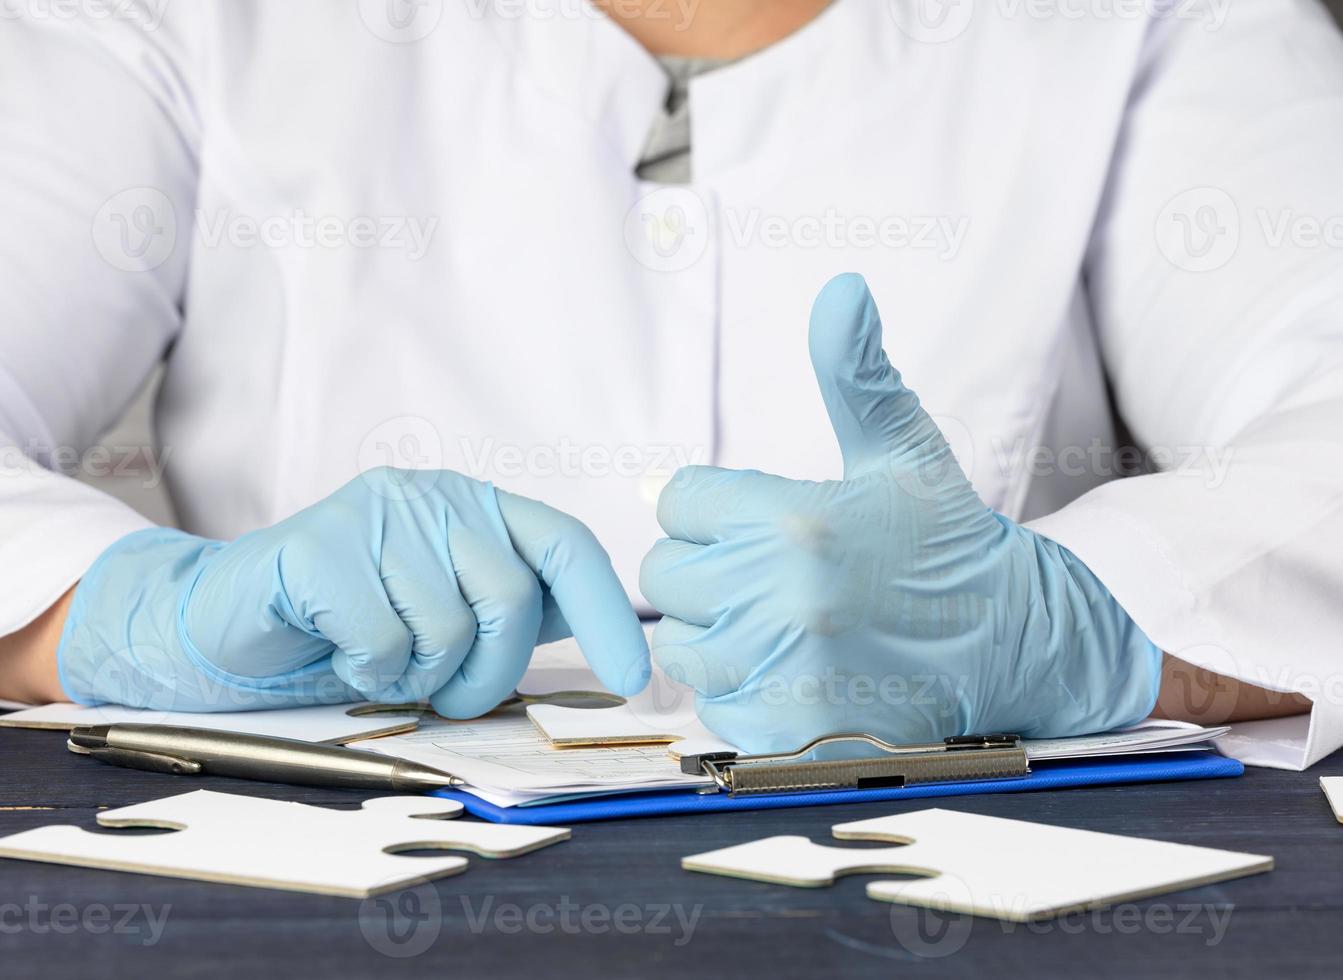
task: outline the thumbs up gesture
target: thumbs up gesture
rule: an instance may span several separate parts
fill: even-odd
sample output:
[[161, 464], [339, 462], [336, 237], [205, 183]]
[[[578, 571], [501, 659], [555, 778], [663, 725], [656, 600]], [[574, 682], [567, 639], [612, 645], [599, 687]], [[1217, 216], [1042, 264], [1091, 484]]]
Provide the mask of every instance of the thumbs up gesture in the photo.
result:
[[827, 284], [813, 308], [808, 344], [816, 376], [844, 461], [844, 480], [817, 483], [760, 473], [699, 466], [682, 469], [659, 497], [658, 519], [666, 535], [643, 560], [640, 588], [664, 617], [653, 634], [653, 657], [669, 675], [693, 687], [701, 721], [746, 752], [788, 751], [821, 734], [858, 731], [900, 742], [933, 741], [950, 735], [1008, 731], [1041, 738], [1099, 731], [1137, 722], [1152, 710], [1158, 688], [1161, 654], [1077, 556], [985, 506], [959, 467], [936, 424], [886, 358], [876, 305], [862, 277], [846, 274]]

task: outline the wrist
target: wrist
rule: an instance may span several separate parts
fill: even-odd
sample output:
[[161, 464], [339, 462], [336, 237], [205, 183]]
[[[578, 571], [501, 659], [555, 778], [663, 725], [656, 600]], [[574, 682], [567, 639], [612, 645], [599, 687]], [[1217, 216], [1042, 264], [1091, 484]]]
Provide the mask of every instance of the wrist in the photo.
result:
[[177, 609], [183, 587], [210, 541], [172, 529], [157, 527], [138, 531], [117, 540], [98, 557], [73, 591], [56, 653], [60, 684], [68, 699], [84, 705], [115, 703], [135, 707], [172, 708], [187, 694], [181, 682], [184, 658], [177, 635]]
[[0, 637], [0, 698], [26, 703], [43, 704], [68, 699], [60, 685], [56, 653], [74, 589], [73, 585], [34, 620], [8, 636]]
[[1109, 673], [1108, 698], [1095, 706], [1105, 720], [1107, 729], [1135, 724], [1150, 716], [1156, 705], [1160, 689], [1163, 652], [1131, 617], [1123, 606], [1083, 561], [1065, 547], [1051, 541], [1048, 546], [1056, 550], [1077, 590], [1077, 598], [1070, 604], [1077, 613], [1076, 635], [1084, 637], [1079, 653], [1096, 661], [1094, 668]]
[[1022, 732], [1035, 737], [1059, 737], [1110, 730], [1135, 724], [1152, 714], [1159, 691], [1162, 653], [1103, 584], [1077, 556], [1057, 543], [1029, 529], [1014, 525], [1027, 540], [1029, 558], [1013, 577], [1028, 581], [1030, 598], [1024, 599], [1024, 621], [1017, 632], [1019, 652], [1044, 651], [1043, 655], [1029, 654], [1020, 658], [1035, 666], [1035, 675], [1027, 680], [1035, 713]]

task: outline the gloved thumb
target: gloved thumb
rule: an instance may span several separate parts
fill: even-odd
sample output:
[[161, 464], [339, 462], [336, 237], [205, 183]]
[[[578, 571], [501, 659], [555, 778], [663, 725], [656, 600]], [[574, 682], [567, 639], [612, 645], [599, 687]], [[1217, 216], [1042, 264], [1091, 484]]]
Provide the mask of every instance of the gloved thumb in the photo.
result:
[[830, 281], [820, 292], [812, 311], [809, 334], [810, 355], [820, 390], [843, 456], [845, 479], [852, 479], [888, 464], [890, 456], [929, 448], [939, 451], [944, 445], [940, 431], [886, 357], [882, 344], [882, 328], [875, 302], [862, 275], [845, 273]]

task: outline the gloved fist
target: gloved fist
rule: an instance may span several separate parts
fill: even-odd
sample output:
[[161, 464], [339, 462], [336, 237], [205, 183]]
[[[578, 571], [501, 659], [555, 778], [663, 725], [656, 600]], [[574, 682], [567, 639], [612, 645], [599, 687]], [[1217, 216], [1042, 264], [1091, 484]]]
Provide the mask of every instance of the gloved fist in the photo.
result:
[[637, 693], [649, 677], [648, 653], [642, 630], [605, 552], [583, 523], [541, 504], [451, 472], [370, 470], [319, 503], [281, 522], [225, 544], [162, 528], [139, 532], [115, 542], [87, 572], [75, 592], [57, 653], [62, 685], [68, 696], [82, 703], [121, 702], [143, 707], [198, 711], [220, 711], [366, 699], [400, 703], [429, 699], [440, 714], [455, 718], [475, 717], [491, 709], [516, 687], [537, 644], [575, 635], [601, 681], [618, 694]]
[[1071, 552], [987, 508], [959, 468], [941, 432], [885, 357], [877, 309], [862, 277], [849, 274], [828, 284], [813, 307], [809, 352], [844, 461], [843, 481], [803, 482], [756, 472], [689, 466], [660, 495], [657, 518], [667, 535], [644, 559], [640, 582], [646, 598], [666, 615], [653, 633], [653, 656], [666, 671], [694, 687], [704, 725], [747, 752], [792, 751], [820, 734], [864, 731], [898, 742], [930, 741], [956, 734], [1006, 732], [1045, 738], [1105, 730], [1146, 718], [1156, 699], [1161, 654], [1095, 577]]

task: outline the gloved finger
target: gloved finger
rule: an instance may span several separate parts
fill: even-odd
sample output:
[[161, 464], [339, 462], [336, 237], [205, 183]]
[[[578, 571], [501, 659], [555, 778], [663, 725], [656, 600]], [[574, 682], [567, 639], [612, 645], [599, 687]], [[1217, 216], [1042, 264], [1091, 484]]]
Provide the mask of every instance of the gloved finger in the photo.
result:
[[800, 482], [751, 470], [731, 470], [715, 467], [694, 465], [680, 468], [659, 495], [657, 510], [658, 522], [669, 538], [706, 545], [726, 540], [736, 533], [778, 516], [784, 510]]
[[[855, 678], [835, 664], [816, 664], [816, 670], [801, 669], [786, 656], [790, 638], [781, 635], [773, 645], [772, 654], [747, 674], [734, 689], [715, 695], [703, 694], [696, 699], [696, 714], [705, 727], [745, 752], [756, 753], [790, 752], [801, 748], [814, 738], [836, 732], [837, 720], [871, 702], [866, 674]], [[728, 628], [718, 642], [725, 648], [741, 638]], [[839, 755], [854, 754], [852, 745], [842, 750]], [[852, 680], [862, 682], [856, 688]]]
[[760, 690], [749, 683], [746, 689], [731, 692], [718, 698], [701, 697], [696, 700], [696, 713], [701, 723], [713, 733], [747, 754], [785, 753], [798, 750], [815, 737], [833, 732], [835, 720], [807, 706], [797, 709], [787, 703], [786, 696], [770, 693], [767, 704]]
[[536, 578], [507, 544], [507, 536], [502, 526], [494, 530], [472, 526], [453, 529], [448, 543], [458, 585], [476, 620], [477, 628], [473, 645], [453, 677], [429, 699], [439, 715], [449, 718], [475, 718], [489, 711], [512, 692], [523, 675], [536, 644], [541, 621], [541, 590]]
[[[282, 676], [331, 657], [336, 648], [295, 606], [305, 595], [297, 586], [311, 578], [319, 562], [309, 562], [286, 550], [282, 566], [287, 576], [273, 575], [273, 550], [262, 546], [256, 531], [230, 544], [229, 556], [244, 556], [230, 561], [212, 560], [206, 563], [180, 607], [182, 637], [209, 662], [224, 672], [245, 677]], [[282, 587], [272, 595], [271, 580], [289, 578], [298, 599], [290, 599]], [[239, 596], [248, 596], [245, 608], [256, 610], [253, 616], [239, 615]], [[224, 544], [214, 542], [206, 547], [207, 554], [224, 549]], [[266, 621], [272, 608], [283, 628]]]
[[378, 692], [374, 700], [395, 703], [425, 700], [448, 683], [461, 666], [476, 639], [478, 625], [474, 614], [462, 595], [443, 540], [441, 549], [435, 547], [434, 536], [447, 534], [446, 528], [413, 529], [409, 534], [389, 532], [382, 548], [381, 579], [393, 608], [412, 633], [412, 656], [401, 677], [389, 679], [390, 686]]
[[646, 686], [651, 670], [646, 641], [638, 618], [605, 550], [582, 522], [534, 500], [496, 490], [500, 513], [515, 551], [546, 587], [596, 675], [609, 690], [624, 697], [636, 694]]
[[549, 589], [542, 586], [542, 621], [538, 637], [538, 645], [554, 642], [568, 638], [573, 635], [572, 630]]
[[852, 479], [884, 466], [891, 454], [924, 449], [930, 445], [937, 454], [947, 449], [939, 429], [887, 358], [882, 343], [882, 327], [875, 302], [862, 275], [846, 274], [831, 280], [821, 291], [812, 310], [809, 333], [810, 355], [820, 390], [844, 459], [845, 479]]
[[652, 636], [652, 657], [669, 679], [691, 688], [700, 696], [717, 697], [734, 692], [746, 677], [739, 665], [722, 656], [722, 646], [718, 639], [723, 631], [719, 624], [706, 628], [687, 623], [673, 617], [664, 616], [654, 629]]
[[341, 560], [325, 554], [314, 557], [300, 557], [282, 565], [283, 592], [291, 608], [279, 610], [282, 617], [301, 630], [319, 635], [336, 646], [330, 665], [337, 676], [366, 697], [371, 697], [403, 674], [411, 658], [413, 636], [391, 605], [375, 564], [366, 560]]
[[721, 555], [715, 553], [714, 546], [706, 546], [673, 539], [658, 540], [643, 559], [640, 570], [640, 588], [646, 600], [660, 613], [693, 625], [708, 627], [718, 620], [725, 611], [724, 599], [731, 586], [731, 577]]

